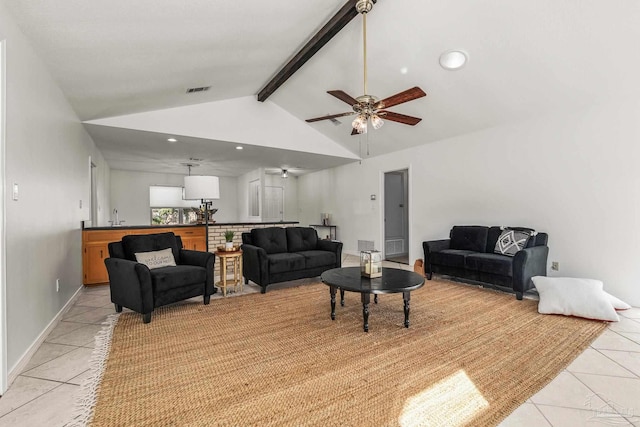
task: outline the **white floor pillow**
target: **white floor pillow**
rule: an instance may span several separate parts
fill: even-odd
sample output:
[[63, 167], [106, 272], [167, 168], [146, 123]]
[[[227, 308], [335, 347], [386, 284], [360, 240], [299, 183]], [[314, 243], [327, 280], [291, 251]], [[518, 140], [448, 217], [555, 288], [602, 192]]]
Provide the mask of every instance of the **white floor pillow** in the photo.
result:
[[[609, 321], [620, 321], [616, 312], [610, 295], [603, 291], [603, 285], [601, 281], [589, 279], [558, 277], [534, 276], [532, 280], [540, 296], [538, 312], [542, 314], [557, 314]], [[621, 303], [617, 298], [613, 297]]]
[[602, 291], [606, 294], [615, 310], [626, 310], [631, 308], [631, 305], [630, 305], [605, 291]]

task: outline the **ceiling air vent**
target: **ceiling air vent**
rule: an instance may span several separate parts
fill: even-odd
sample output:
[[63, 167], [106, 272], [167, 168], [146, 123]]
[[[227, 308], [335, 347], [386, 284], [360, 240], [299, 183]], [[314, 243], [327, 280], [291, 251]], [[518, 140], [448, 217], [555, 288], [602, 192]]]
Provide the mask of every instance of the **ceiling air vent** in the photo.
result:
[[340, 125], [343, 122], [341, 122], [335, 118], [331, 118], [330, 121], [336, 126]]
[[193, 93], [202, 92], [208, 91], [211, 87], [212, 86], [206, 86], [202, 87], [188, 88], [186, 91], [187, 94]]

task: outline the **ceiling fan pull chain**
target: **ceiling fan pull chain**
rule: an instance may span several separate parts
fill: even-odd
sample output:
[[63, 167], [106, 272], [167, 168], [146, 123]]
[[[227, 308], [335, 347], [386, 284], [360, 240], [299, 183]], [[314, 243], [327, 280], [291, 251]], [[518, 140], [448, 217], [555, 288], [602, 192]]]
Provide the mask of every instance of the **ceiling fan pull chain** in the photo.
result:
[[370, 156], [369, 147], [369, 133], [367, 133], [366, 136], [366, 142], [367, 152], [367, 156]]

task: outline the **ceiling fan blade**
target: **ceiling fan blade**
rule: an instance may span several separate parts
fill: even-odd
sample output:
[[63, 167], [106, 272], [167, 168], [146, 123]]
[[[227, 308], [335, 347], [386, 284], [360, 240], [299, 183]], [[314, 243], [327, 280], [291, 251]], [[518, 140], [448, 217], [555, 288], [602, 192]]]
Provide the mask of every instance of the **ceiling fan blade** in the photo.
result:
[[332, 90], [326, 92], [328, 93], [335, 97], [352, 106], [359, 103], [358, 102], [358, 101], [343, 91], [339, 90]]
[[420, 122], [423, 119], [419, 118], [383, 110], [376, 113], [383, 119], [392, 121], [413, 126]]
[[330, 115], [314, 118], [305, 120], [305, 121], [310, 123], [313, 122], [331, 119], [339, 117], [347, 116], [355, 114], [355, 112], [345, 112], [347, 113], [343, 113]]
[[380, 101], [376, 104], [375, 108], [388, 108], [400, 104], [422, 97], [426, 96], [426, 93], [420, 88], [417, 86], [399, 93], [387, 98]]
[[354, 128], [352, 128], [351, 136], [352, 135], [359, 135], [358, 131]]

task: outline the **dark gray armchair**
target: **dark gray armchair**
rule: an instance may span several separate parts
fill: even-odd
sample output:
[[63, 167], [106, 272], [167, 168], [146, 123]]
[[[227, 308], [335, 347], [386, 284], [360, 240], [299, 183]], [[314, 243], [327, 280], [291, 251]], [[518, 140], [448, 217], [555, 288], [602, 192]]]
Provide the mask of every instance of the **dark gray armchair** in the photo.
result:
[[[142, 314], [144, 323], [149, 323], [154, 308], [197, 296], [204, 295], [204, 304], [209, 304], [211, 294], [215, 293], [213, 281], [215, 257], [213, 253], [188, 250], [182, 249], [182, 239], [172, 233], [161, 233], [144, 235], [131, 235], [123, 237], [122, 241], [109, 244], [109, 258], [105, 259], [110, 281], [111, 298], [117, 312], [122, 312], [122, 306]], [[162, 250], [171, 248], [177, 266], [172, 266], [149, 269], [146, 265], [136, 262], [136, 253]]]

